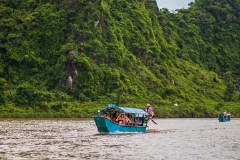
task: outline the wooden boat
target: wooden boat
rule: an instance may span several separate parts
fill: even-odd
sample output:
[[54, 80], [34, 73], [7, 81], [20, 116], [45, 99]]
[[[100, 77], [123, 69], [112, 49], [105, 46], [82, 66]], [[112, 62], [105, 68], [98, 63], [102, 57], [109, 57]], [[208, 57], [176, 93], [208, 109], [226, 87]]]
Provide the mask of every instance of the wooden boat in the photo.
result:
[[221, 112], [218, 117], [219, 122], [230, 122], [231, 118], [231, 114], [230, 113], [222, 112]]
[[[97, 116], [93, 116], [93, 118], [96, 124], [97, 128], [100, 133], [107, 132], [107, 133], [130, 132], [145, 132], [147, 127], [147, 123], [149, 119], [149, 114], [143, 110], [142, 109], [134, 108], [123, 107], [117, 106], [113, 104], [109, 104], [108, 106], [99, 110], [98, 109], [98, 114]], [[122, 116], [123, 118], [124, 119], [120, 120], [119, 116]]]

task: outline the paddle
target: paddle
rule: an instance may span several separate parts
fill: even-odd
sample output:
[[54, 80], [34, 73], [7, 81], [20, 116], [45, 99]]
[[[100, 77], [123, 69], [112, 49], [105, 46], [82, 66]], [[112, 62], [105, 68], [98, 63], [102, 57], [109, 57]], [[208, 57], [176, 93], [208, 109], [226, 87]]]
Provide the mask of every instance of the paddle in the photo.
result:
[[159, 124], [153, 120], [151, 116], [149, 119], [151, 119], [153, 123], [155, 123], [157, 125]]

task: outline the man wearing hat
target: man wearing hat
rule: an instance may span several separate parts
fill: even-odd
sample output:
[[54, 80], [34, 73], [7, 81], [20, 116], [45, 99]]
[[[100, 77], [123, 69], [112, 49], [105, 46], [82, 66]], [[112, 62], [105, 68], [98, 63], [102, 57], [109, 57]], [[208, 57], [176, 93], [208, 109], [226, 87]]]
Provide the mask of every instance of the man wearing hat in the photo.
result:
[[146, 107], [145, 111], [152, 117], [154, 116], [154, 113], [152, 108], [150, 104], [147, 104]]

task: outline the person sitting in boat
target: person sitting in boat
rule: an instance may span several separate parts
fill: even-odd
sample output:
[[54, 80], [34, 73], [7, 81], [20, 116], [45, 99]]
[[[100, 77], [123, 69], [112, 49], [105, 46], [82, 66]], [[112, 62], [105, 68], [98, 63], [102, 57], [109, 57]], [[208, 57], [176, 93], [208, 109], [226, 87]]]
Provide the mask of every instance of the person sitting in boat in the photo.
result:
[[124, 124], [124, 114], [122, 113], [117, 117], [116, 122], [120, 124]]
[[224, 112], [224, 118], [227, 119], [227, 114], [228, 113]]
[[116, 122], [116, 118], [117, 120], [116, 116], [116, 112], [115, 111], [112, 115], [111, 120], [115, 122]]
[[154, 113], [152, 108], [150, 104], [147, 104], [146, 107], [145, 111], [152, 117], [154, 116]]
[[106, 113], [105, 113], [102, 115], [106, 118], [111, 119], [109, 115]]
[[132, 123], [132, 119], [130, 114], [128, 113], [126, 116], [126, 124], [129, 125]]
[[136, 117], [135, 124], [137, 127], [139, 124], [138, 119]]

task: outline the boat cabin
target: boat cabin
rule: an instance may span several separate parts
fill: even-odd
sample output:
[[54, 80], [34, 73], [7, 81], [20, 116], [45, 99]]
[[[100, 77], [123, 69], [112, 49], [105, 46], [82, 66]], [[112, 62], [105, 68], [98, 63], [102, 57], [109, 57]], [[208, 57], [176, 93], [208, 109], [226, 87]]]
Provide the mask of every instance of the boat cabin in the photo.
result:
[[115, 123], [126, 126], [147, 126], [147, 122], [149, 118], [149, 115], [144, 110], [136, 108], [132, 108], [124, 107], [117, 106], [113, 104], [109, 104], [108, 106], [99, 110], [98, 111], [98, 116], [101, 116], [107, 118]]

